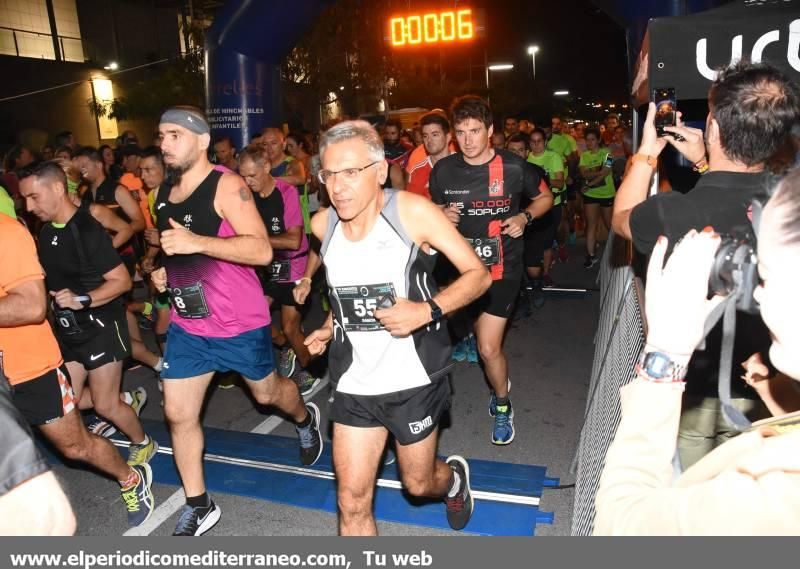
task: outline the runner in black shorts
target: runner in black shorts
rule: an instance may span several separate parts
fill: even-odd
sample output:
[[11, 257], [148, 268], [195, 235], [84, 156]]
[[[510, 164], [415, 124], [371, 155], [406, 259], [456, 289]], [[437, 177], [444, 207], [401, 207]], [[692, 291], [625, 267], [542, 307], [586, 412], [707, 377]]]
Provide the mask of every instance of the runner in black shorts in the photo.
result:
[[257, 272], [271, 308], [280, 305], [281, 323], [280, 333], [273, 327], [273, 337], [278, 345], [282, 346], [278, 368], [280, 375], [295, 379], [301, 395], [309, 395], [320, 380], [307, 370], [312, 358], [304, 343], [305, 337], [302, 331], [302, 313], [293, 296], [293, 291], [296, 281], [303, 278], [308, 259], [308, 240], [305, 233], [298, 192], [294, 186], [273, 177], [270, 173], [270, 163], [265, 151], [259, 146], [251, 146], [244, 149], [239, 157], [239, 172], [254, 195], [256, 206], [265, 225], [275, 255], [271, 263]]
[[[56, 163], [44, 163], [24, 173], [27, 177], [20, 187], [31, 211], [45, 223], [39, 235], [39, 256], [46, 275], [46, 282], [54, 313], [56, 335], [72, 381], [72, 386], [81, 410], [92, 407], [125, 434], [131, 442], [128, 460], [129, 464], [143, 464], [157, 453], [157, 443], [145, 434], [136, 412], [120, 398], [123, 360], [131, 354], [122, 296], [132, 286], [129, 275], [105, 230], [91, 215], [86, 207], [76, 207], [67, 196], [65, 175]], [[88, 377], [88, 389], [84, 389]]]
[[[487, 376], [493, 390], [489, 412], [496, 418], [491, 440], [495, 444], [509, 444], [514, 438], [513, 413], [508, 397], [509, 376], [506, 358], [502, 351], [502, 342], [507, 322], [518, 294], [523, 270], [523, 244], [521, 240], [525, 227], [546, 214], [552, 205], [552, 194], [536, 168], [519, 157], [504, 150], [492, 149], [490, 142], [493, 131], [491, 110], [486, 102], [477, 96], [464, 96], [455, 101], [452, 108], [453, 121], [460, 151], [437, 162], [430, 176], [429, 187], [433, 202], [442, 206], [448, 218], [468, 240], [491, 274], [493, 284], [485, 296], [477, 301], [481, 313], [475, 324], [479, 352], [484, 362]], [[527, 209], [520, 211], [520, 200], [523, 194], [532, 200]]]
[[[453, 529], [463, 529], [469, 521], [473, 508], [467, 460], [455, 455], [444, 461], [436, 458], [438, 422], [451, 397], [447, 374], [451, 348], [445, 315], [464, 306], [487, 290], [490, 280], [481, 263], [438, 208], [427, 199], [409, 192], [380, 188], [389, 173], [382, 143], [375, 129], [365, 121], [346, 121], [329, 129], [319, 142], [323, 168], [318, 175], [329, 191], [333, 207], [321, 210], [311, 219], [313, 234], [319, 239], [331, 300], [331, 312], [325, 324], [306, 338], [311, 353], [321, 354], [330, 343], [328, 357], [331, 378], [338, 385], [331, 413], [334, 422], [333, 455], [339, 510], [339, 530], [342, 535], [374, 535], [377, 531], [372, 511], [376, 476], [389, 432], [395, 436], [398, 468], [404, 489], [414, 496], [445, 499], [448, 521]], [[443, 291], [438, 291], [432, 277], [435, 250], [452, 261], [461, 275]]]
[[[0, 382], [11, 384], [14, 403], [30, 425], [36, 426], [54, 447], [67, 458], [87, 463], [119, 481], [131, 525], [139, 525], [146, 520], [153, 508], [153, 497], [150, 489], [152, 477], [148, 464], [128, 466], [109, 440], [88, 433], [82, 421], [58, 344], [45, 317], [47, 303], [42, 268], [37, 259], [33, 239], [21, 225], [7, 216], [0, 216], [0, 293], [0, 317], [4, 325], [0, 330]], [[59, 177], [60, 167], [51, 163], [43, 169], [36, 169], [32, 176], [22, 171], [20, 190], [27, 200], [29, 209], [38, 216], [58, 203], [58, 195], [46, 187], [48, 182], [56, 184], [65, 195], [66, 180]], [[64, 219], [59, 214], [54, 219]]]

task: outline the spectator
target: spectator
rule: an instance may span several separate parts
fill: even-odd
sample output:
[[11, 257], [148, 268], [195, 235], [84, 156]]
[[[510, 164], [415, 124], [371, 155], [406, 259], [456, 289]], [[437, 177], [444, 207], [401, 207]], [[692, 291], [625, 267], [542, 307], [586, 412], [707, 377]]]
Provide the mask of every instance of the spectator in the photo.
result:
[[[661, 237], [653, 250], [648, 273], [646, 308], [648, 323], [647, 343], [633, 382], [621, 389], [622, 407], [621, 422], [606, 458], [596, 499], [595, 534], [678, 535], [796, 535], [800, 529], [800, 432], [795, 419], [783, 418], [754, 427], [704, 457], [677, 479], [673, 479], [672, 462], [679, 425], [685, 367], [702, 338], [705, 320], [711, 308], [720, 302], [719, 296], [707, 301], [708, 281], [719, 239], [711, 230], [699, 233], [692, 229], [677, 246], [663, 270], [662, 265], [672, 241]], [[800, 239], [800, 175], [796, 171], [783, 181], [763, 212], [758, 235], [759, 272], [763, 283], [754, 294], [772, 336], [770, 354], [776, 368], [786, 376], [784, 383], [800, 379], [800, 337], [796, 323], [800, 317], [800, 307], [796, 295]], [[797, 385], [788, 390], [797, 405]]]
[[[769, 65], [740, 62], [722, 71], [709, 90], [709, 110], [705, 131], [687, 127], [679, 121], [677, 127], [666, 127], [667, 136], [659, 138], [654, 127], [655, 105], [650, 105], [644, 127], [641, 145], [620, 188], [614, 209], [613, 224], [615, 233], [632, 240], [636, 249], [645, 255], [651, 252], [659, 235], [665, 235], [673, 244], [690, 229], [700, 230], [709, 225], [721, 233], [729, 233], [733, 228], [749, 225], [748, 206], [752, 198], [760, 194], [767, 183], [764, 164], [784, 143], [797, 119], [800, 106], [800, 89], [781, 73]], [[716, 394], [721, 348], [721, 323], [709, 333], [705, 350], [695, 353], [690, 363], [679, 442], [681, 461], [685, 469], [734, 434], [722, 419]], [[693, 189], [686, 194], [675, 192], [662, 193], [646, 199], [657, 157], [669, 142], [688, 159], [702, 175]], [[738, 312], [734, 362], [746, 362], [754, 353], [765, 353], [769, 345], [769, 334], [759, 317]], [[738, 372], [732, 378], [733, 404], [752, 419], [767, 413], [753, 391], [738, 381]], [[672, 134], [680, 134], [683, 140], [676, 139]]]
[[56, 148], [67, 146], [73, 153], [78, 147], [73, 134], [71, 131], [63, 131], [56, 135], [55, 139], [55, 144]]

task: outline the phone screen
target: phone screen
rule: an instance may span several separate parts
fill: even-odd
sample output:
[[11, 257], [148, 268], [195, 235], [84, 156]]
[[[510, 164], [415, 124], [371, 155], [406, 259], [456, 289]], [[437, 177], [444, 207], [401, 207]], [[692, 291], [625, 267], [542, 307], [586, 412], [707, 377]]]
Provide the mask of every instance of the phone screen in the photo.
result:
[[653, 101], [656, 107], [655, 125], [658, 136], [663, 136], [665, 132], [662, 127], [669, 126], [676, 126], [676, 105], [675, 92], [674, 88], [653, 89]]

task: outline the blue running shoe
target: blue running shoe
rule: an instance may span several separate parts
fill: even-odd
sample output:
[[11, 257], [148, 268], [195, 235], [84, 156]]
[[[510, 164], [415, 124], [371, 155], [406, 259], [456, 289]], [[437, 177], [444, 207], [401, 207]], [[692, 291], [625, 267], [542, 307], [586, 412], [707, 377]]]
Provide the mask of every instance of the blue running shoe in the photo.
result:
[[506, 405], [498, 405], [495, 407], [494, 426], [492, 437], [492, 443], [496, 445], [505, 445], [509, 444], [513, 441], [515, 433], [513, 423], [513, 409], [510, 402]]
[[[491, 417], [494, 417], [496, 413], [496, 394], [493, 390], [490, 397], [489, 408], [489, 413]], [[507, 390], [510, 394], [510, 390], [511, 384], [509, 378], [507, 381]]]
[[145, 522], [150, 516], [154, 507], [154, 499], [151, 488], [152, 480], [152, 472], [148, 463], [132, 466], [138, 476], [137, 482], [130, 487], [121, 489], [121, 494], [128, 513], [128, 521], [131, 526], [138, 526]]
[[470, 363], [479, 363], [479, 356], [477, 346], [477, 342], [476, 338], [474, 334], [470, 334], [466, 340], [467, 344], [466, 355], [467, 361]]
[[451, 357], [452, 360], [459, 362], [465, 361], [467, 358], [467, 339], [465, 338], [456, 345], [453, 350]]
[[188, 505], [184, 505], [176, 527], [172, 535], [175, 536], [198, 536], [202, 535], [211, 529], [219, 520], [221, 516], [221, 510], [212, 500], [207, 507], [192, 507]]

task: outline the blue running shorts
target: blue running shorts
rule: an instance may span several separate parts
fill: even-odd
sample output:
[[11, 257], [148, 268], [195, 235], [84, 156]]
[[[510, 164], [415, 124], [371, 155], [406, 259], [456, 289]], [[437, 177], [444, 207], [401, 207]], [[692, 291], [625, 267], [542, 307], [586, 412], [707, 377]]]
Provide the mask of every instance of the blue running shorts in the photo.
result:
[[173, 322], [169, 327], [162, 371], [160, 375], [161, 379], [181, 379], [199, 376], [212, 371], [221, 372], [236, 371], [249, 380], [262, 380], [271, 374], [275, 369], [270, 326], [266, 326], [228, 338], [203, 337], [190, 334]]

